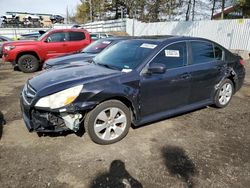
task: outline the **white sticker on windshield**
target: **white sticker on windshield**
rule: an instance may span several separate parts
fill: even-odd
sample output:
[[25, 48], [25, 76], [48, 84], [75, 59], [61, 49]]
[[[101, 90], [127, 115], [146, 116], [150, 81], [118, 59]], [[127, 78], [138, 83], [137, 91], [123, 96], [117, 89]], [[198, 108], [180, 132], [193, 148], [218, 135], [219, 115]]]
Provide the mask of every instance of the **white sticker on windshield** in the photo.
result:
[[145, 48], [154, 49], [156, 46], [157, 48], [157, 45], [145, 43], [144, 43], [139, 47]]
[[122, 69], [122, 73], [123, 72], [127, 73], [132, 71], [132, 69]]
[[180, 55], [179, 50], [165, 50], [165, 56], [168, 57], [180, 57]]
[[106, 44], [110, 44], [112, 42], [110, 41], [104, 41], [101, 43]]

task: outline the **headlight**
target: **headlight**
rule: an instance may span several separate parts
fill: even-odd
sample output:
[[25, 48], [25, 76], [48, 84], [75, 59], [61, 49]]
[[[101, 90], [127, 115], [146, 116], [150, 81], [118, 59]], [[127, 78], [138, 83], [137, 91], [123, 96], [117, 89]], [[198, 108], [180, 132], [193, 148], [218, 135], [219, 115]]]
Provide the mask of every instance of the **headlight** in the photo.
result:
[[34, 105], [37, 107], [45, 107], [53, 109], [59, 108], [67, 105], [73, 102], [79, 95], [83, 87], [83, 85], [79, 85], [59, 92], [42, 98]]
[[3, 48], [8, 51], [12, 50], [17, 46], [8, 46], [8, 45]]

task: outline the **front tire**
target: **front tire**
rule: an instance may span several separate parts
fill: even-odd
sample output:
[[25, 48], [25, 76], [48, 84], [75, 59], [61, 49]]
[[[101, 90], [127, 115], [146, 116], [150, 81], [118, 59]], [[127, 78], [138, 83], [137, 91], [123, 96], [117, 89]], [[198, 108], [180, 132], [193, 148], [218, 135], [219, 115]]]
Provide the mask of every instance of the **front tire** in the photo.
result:
[[28, 54], [24, 55], [22, 55], [18, 60], [18, 66], [21, 71], [25, 73], [29, 73], [36, 72], [39, 68], [39, 62], [37, 58], [34, 55]]
[[229, 79], [225, 79], [220, 85], [217, 91], [215, 96], [214, 101], [215, 106], [219, 108], [223, 108], [227, 106], [231, 100], [234, 92], [234, 87], [233, 82]]
[[121, 102], [117, 100], [110, 100], [102, 103], [97, 106], [87, 114], [84, 123], [85, 129], [92, 141], [96, 142], [94, 143], [105, 145], [114, 143], [119, 141], [123, 139], [127, 134], [131, 125], [131, 116], [129, 108]]

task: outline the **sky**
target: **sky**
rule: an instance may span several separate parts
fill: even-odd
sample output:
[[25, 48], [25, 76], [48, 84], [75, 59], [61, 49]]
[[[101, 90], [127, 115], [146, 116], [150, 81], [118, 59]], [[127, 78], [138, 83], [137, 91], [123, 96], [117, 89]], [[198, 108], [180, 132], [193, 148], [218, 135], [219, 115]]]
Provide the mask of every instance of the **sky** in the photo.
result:
[[70, 13], [71, 14], [75, 11], [76, 7], [80, 2], [80, 0], [0, 0], [0, 16], [5, 14], [5, 12], [13, 12], [17, 11], [21, 12], [40, 13], [54, 14], [58, 14], [64, 16], [66, 15], [66, 9], [68, 5], [69, 14]]

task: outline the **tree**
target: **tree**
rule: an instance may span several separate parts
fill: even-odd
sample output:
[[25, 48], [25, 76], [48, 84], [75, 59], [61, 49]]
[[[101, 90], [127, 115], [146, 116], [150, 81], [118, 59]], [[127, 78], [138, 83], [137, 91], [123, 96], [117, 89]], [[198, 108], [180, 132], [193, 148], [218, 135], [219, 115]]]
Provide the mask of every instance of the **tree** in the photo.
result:
[[186, 21], [189, 21], [190, 12], [191, 6], [191, 0], [188, 0], [188, 4], [186, 12]]
[[221, 19], [224, 19], [224, 14], [225, 4], [225, 0], [222, 0], [221, 5], [222, 9], [221, 10]]
[[81, 23], [85, 23], [90, 20], [90, 7], [89, 2], [83, 2], [77, 6], [77, 9], [75, 17], [76, 22]]
[[212, 6], [211, 21], [213, 18], [213, 17], [215, 9], [215, 0], [212, 0], [213, 5]]

